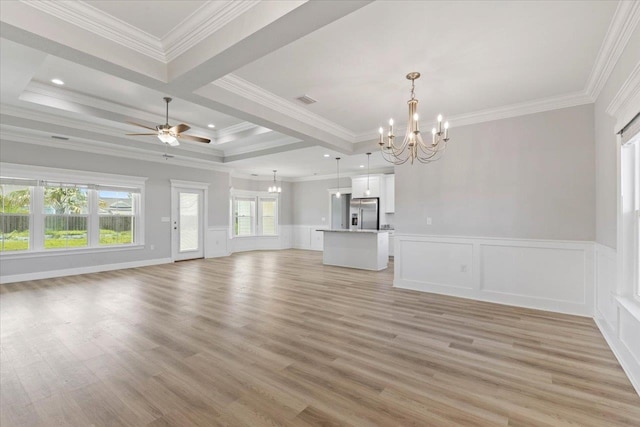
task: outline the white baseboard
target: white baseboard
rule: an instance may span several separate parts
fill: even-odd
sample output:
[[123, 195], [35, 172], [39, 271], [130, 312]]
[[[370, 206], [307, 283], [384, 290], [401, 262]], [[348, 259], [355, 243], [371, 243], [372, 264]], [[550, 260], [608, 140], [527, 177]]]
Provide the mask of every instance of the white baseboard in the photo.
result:
[[594, 242], [577, 242], [537, 240], [395, 234], [395, 260], [394, 287], [417, 290], [504, 304], [592, 317], [594, 306]]
[[620, 340], [604, 319], [600, 313], [596, 313], [595, 322], [608, 344], [639, 396], [640, 396], [640, 365], [629, 350]]
[[154, 259], [137, 261], [121, 263], [107, 264], [67, 269], [45, 271], [41, 272], [21, 274], [4, 276], [0, 276], [0, 283], [5, 284], [27, 281], [54, 278], [59, 277], [93, 273], [149, 266], [170, 263], [172, 262], [171, 258], [161, 258], [159, 259]]

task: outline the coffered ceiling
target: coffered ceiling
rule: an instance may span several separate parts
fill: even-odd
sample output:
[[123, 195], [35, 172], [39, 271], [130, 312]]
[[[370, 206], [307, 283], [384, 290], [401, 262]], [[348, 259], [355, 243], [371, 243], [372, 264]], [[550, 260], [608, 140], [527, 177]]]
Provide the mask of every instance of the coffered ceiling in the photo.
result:
[[[322, 154], [343, 157], [346, 171], [359, 172], [367, 151], [376, 151], [375, 129], [390, 117], [404, 123], [410, 84], [403, 76], [411, 70], [423, 73], [415, 86], [422, 118], [430, 119], [442, 111], [454, 126], [593, 102], [640, 18], [639, 2], [586, 1], [523, 2], [481, 1], [262, 1], [226, 0], [222, 1], [147, 1], [3, 2], [0, 9], [1, 137], [26, 143], [51, 144], [51, 134], [70, 138], [56, 144], [73, 149], [99, 150], [104, 153], [159, 159], [166, 148], [154, 137], [129, 138], [123, 134], [139, 130], [124, 122], [133, 121], [152, 126], [164, 122], [163, 96], [171, 96], [170, 123], [188, 123], [192, 133], [213, 139], [211, 144], [185, 142], [170, 150], [180, 164], [231, 169], [237, 173], [266, 175], [277, 168], [281, 177], [298, 179], [334, 173], [336, 161], [326, 161]], [[377, 154], [371, 157], [373, 169], [387, 166]], [[319, 102], [307, 106], [295, 98], [309, 95]], [[64, 86], [52, 84], [52, 78], [63, 79]]]

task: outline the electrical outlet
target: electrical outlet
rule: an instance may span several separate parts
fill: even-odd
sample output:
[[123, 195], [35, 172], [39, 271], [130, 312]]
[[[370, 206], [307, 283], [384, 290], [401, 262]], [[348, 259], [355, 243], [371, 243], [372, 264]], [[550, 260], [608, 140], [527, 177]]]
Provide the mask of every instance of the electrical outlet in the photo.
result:
[[461, 273], [466, 273], [468, 268], [468, 266], [466, 265], [461, 265], [460, 270]]
[[153, 245], [150, 245], [150, 250], [153, 250], [151, 251], [155, 250], [155, 245], [151, 244]]

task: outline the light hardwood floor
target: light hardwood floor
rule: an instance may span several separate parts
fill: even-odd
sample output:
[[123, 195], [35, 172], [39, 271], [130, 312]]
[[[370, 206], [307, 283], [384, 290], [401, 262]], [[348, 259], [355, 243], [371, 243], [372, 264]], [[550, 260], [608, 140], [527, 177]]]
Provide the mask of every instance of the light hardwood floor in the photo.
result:
[[289, 250], [235, 254], [230, 257], [6, 285], [0, 286], [1, 340], [1, 426], [146, 426], [378, 425], [409, 426], [467, 425], [480, 426], [640, 425], [640, 400], [591, 319], [492, 304], [391, 288], [392, 268], [380, 273], [322, 266], [320, 252]]

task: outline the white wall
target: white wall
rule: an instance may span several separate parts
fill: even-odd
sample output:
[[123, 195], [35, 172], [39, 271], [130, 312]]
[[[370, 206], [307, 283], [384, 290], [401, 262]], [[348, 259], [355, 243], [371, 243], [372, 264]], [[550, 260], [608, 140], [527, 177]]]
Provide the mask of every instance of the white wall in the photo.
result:
[[[633, 115], [640, 111], [640, 28], [636, 28], [604, 87], [595, 103], [596, 191], [596, 300], [595, 318], [598, 325], [640, 395], [640, 303], [632, 295], [634, 285], [629, 278], [625, 278], [622, 272], [623, 257], [629, 258], [633, 255], [619, 241], [622, 232], [618, 224], [618, 209], [619, 205], [618, 190], [620, 176], [619, 167], [619, 142], [615, 134]], [[624, 100], [628, 101], [626, 110], [611, 107], [624, 104]]]

